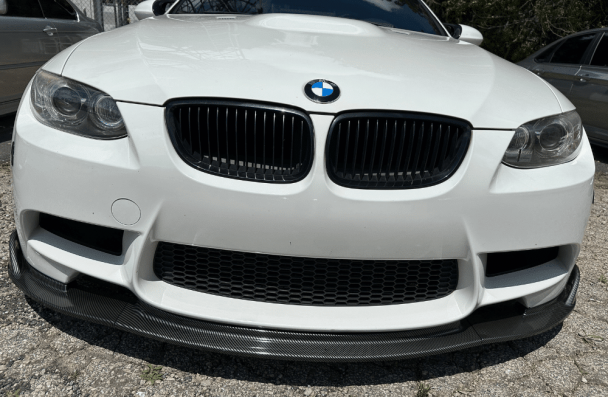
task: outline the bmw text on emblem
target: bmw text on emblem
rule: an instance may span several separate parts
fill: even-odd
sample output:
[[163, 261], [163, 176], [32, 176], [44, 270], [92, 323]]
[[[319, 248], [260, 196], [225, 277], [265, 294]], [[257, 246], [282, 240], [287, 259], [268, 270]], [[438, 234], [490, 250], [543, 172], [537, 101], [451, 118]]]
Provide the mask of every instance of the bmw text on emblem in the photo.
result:
[[340, 90], [338, 86], [333, 82], [321, 79], [316, 79], [318, 80], [313, 80], [306, 84], [304, 88], [305, 93], [308, 98], [312, 101], [318, 103], [331, 103], [336, 101], [340, 96]]

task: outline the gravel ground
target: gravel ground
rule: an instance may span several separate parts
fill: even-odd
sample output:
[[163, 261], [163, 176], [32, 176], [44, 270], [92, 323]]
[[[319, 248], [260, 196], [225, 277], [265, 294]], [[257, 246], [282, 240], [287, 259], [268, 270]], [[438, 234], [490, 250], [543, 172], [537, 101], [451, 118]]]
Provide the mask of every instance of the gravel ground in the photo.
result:
[[[259, 396], [263, 395], [298, 396], [532, 396], [544, 395], [575, 396], [607, 396], [608, 392], [608, 271], [607, 265], [608, 173], [604, 163], [597, 173], [595, 202], [579, 262], [582, 274], [576, 309], [563, 324], [548, 332], [532, 338], [416, 360], [378, 363], [344, 364], [318, 364], [250, 359], [194, 351], [143, 338], [55, 313], [26, 298], [10, 281], [7, 274], [9, 236], [14, 227], [10, 169], [6, 164], [0, 166], [0, 396]], [[152, 383], [141, 378], [145, 371], [161, 374], [162, 380]], [[599, 151], [597, 158], [608, 159], [607, 151]]]

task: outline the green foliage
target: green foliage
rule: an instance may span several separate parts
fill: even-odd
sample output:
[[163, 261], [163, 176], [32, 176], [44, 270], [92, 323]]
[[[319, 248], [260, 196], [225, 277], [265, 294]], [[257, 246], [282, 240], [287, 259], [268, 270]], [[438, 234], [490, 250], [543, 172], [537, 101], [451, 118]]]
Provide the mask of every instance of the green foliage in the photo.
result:
[[162, 368], [161, 366], [154, 366], [150, 364], [146, 364], [148, 368], [143, 371], [141, 375], [141, 378], [146, 381], [149, 381], [154, 386], [155, 382], [163, 379], [163, 376], [161, 372]]
[[75, 371], [69, 374], [68, 379], [70, 379], [72, 381], [76, 381], [77, 379], [81, 374], [82, 373], [78, 370]]
[[7, 397], [19, 397], [20, 395], [21, 390], [19, 389], [13, 392], [7, 392]]
[[428, 397], [431, 389], [431, 387], [423, 383], [418, 383], [418, 389], [416, 395], [416, 397]]
[[541, 48], [562, 37], [581, 31], [608, 25], [608, 1], [604, 0], [427, 0], [427, 3], [444, 22], [465, 24], [477, 28], [484, 36], [483, 47], [493, 53], [513, 62], [518, 62]]

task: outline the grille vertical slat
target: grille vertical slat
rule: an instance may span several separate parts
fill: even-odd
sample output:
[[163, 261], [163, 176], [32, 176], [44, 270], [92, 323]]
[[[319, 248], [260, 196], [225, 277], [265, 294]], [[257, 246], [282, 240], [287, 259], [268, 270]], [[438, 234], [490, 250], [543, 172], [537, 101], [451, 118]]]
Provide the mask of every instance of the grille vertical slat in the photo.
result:
[[356, 172], [355, 174], [356, 169], [356, 165], [358, 152], [359, 146], [360, 123], [360, 120], [357, 121], [357, 126], [354, 150], [354, 158], [352, 164], [352, 173], [353, 180], [356, 176]]
[[447, 154], [451, 132], [451, 126], [448, 126], [446, 134], [446, 138], [443, 140], [442, 145], [442, 149], [440, 159], [440, 163], [439, 167], [440, 171], [443, 171]]
[[406, 138], [406, 135], [407, 121], [404, 121], [401, 135], [400, 140], [400, 144], [398, 152], [398, 158], [396, 166], [396, 172], [397, 174], [395, 178], [396, 182], [399, 181], [399, 176], [401, 164], [401, 162], [403, 155], [403, 150]]
[[244, 167], [245, 175], [246, 177], [249, 171], [248, 154], [247, 146], [248, 140], [247, 126], [248, 122], [248, 110], [245, 110], [244, 117], [244, 130], [245, 146], [245, 150]]
[[371, 154], [371, 158], [369, 170], [369, 180], [372, 181], [373, 177], [373, 167], [375, 158], [377, 142], [379, 125], [379, 121], [376, 121], [376, 125], [374, 134], [373, 145]]
[[428, 137], [428, 143], [429, 144], [425, 145], [425, 150], [421, 170], [421, 177], [427, 177], [429, 165], [429, 159], [431, 152], [431, 147], [433, 146], [434, 128], [434, 123], [430, 123], [430, 129]]
[[201, 108], [199, 107], [198, 106], [196, 110], [197, 114], [197, 119], [196, 128], [198, 132], [198, 149], [199, 157], [196, 159], [199, 160], [199, 161], [203, 159], [203, 141], [201, 138]]
[[365, 173], [364, 171], [365, 167], [365, 163], [367, 152], [369, 133], [369, 119], [367, 119], [366, 122], [366, 128], [365, 139], [363, 145], [363, 155], [360, 170], [361, 170], [360, 175], [360, 180], [363, 180]]
[[231, 166], [230, 158], [229, 153], [229, 143], [228, 139], [229, 135], [229, 129], [228, 125], [229, 117], [229, 110], [230, 109], [226, 108], [225, 130], [226, 144], [226, 162], [225, 162], [227, 170], [230, 170]]
[[263, 116], [264, 122], [262, 132], [263, 130], [263, 163], [262, 170], [264, 176], [265, 178], [267, 164], [266, 155], [266, 131], [267, 115], [265, 111]]
[[[390, 181], [390, 174], [392, 169], [392, 165], [394, 150], [396, 139], [397, 121], [395, 121], [392, 139], [390, 147], [390, 152], [388, 161], [387, 174], [386, 179], [387, 177], [387, 181]], [[393, 171], [393, 179], [395, 178], [395, 174]], [[388, 126], [388, 122], [387, 120], [387, 124]]]
[[439, 148], [441, 144], [442, 133], [442, 129], [443, 127], [441, 124], [438, 129], [438, 136], [434, 143], [433, 147], [434, 147], [432, 156], [430, 164], [430, 171], [431, 175], [435, 175], [436, 164]]
[[188, 123], [188, 133], [189, 135], [188, 148], [191, 155], [193, 154], [192, 136], [191, 119], [191, 108], [189, 108], [188, 111], [188, 119], [187, 117]]
[[280, 183], [290, 183], [298, 181], [305, 177], [310, 170], [314, 146], [312, 122], [306, 114], [298, 110], [271, 105], [215, 100], [176, 100], [168, 104], [166, 112], [167, 124], [173, 144], [182, 159], [191, 166], [205, 172], [221, 176], [253, 181]]
[[[446, 180], [456, 171], [468, 149], [471, 135], [470, 125], [463, 121], [440, 116], [404, 113], [372, 112], [342, 114], [335, 119], [330, 128], [326, 150], [328, 175], [337, 184], [348, 187], [366, 189], [407, 189], [431, 186]], [[360, 132], [361, 123], [365, 126], [365, 133]]]
[[406, 160], [404, 164], [404, 179], [408, 180], [408, 182], [412, 182], [411, 181], [410, 165], [412, 157], [413, 150], [415, 138], [416, 122], [414, 121], [408, 135], [408, 140], [407, 155]]
[[350, 130], [350, 120], [347, 125], [346, 131], [346, 135], [345, 150], [344, 149], [345, 154], [343, 170], [345, 176], [347, 172], [348, 160], [349, 149], [348, 151], [349, 146]]
[[276, 170], [275, 165], [276, 158], [275, 153], [275, 147], [276, 141], [275, 137], [276, 131], [276, 114], [273, 114], [272, 136], [272, 171]]
[[458, 134], [458, 130], [456, 130], [454, 135], [453, 133], [450, 138], [450, 143], [448, 146], [448, 159], [452, 158], [454, 157], [456, 153], [455, 152], [454, 141], [455, 143], [456, 135]]
[[179, 124], [182, 125], [183, 125], [183, 121], [181, 120], [183, 120], [182, 115], [183, 109], [179, 109], [178, 120], [179, 120]]
[[[300, 149], [299, 163], [298, 163], [300, 167], [303, 165], [303, 154], [304, 146], [303, 142], [304, 136], [304, 120], [302, 120], [301, 123], [300, 143], [299, 147]], [[302, 172], [302, 168], [298, 171]], [[311, 162], [312, 164], [312, 159]]]
[[209, 166], [212, 166], [213, 160], [211, 154], [211, 147], [210, 132], [209, 134], [210, 128], [210, 108], [207, 108], [207, 112], [206, 123], [207, 128], [206, 133], [208, 142], [207, 153], [209, 164]]
[[215, 129], [217, 133], [216, 139], [217, 147], [217, 152], [216, 154], [218, 171], [219, 171], [222, 163], [221, 159], [220, 144], [219, 120], [219, 111], [220, 111], [219, 107], [216, 107], [216, 122]]
[[238, 174], [240, 167], [238, 148], [238, 139], [239, 141], [238, 134], [238, 109], [239, 108], [235, 109], [235, 121], [234, 119], [235, 125], [235, 129], [234, 133], [235, 139], [235, 168]]
[[[295, 117], [292, 117], [291, 120], [291, 141], [293, 144], [294, 140], [295, 120]], [[293, 148], [294, 144], [290, 145], [290, 164], [293, 164]], [[291, 168], [289, 171], [290, 176], [292, 173], [293, 175], [293, 171]]]
[[412, 177], [415, 183], [419, 180], [419, 173], [420, 169], [419, 164], [420, 159], [425, 135], [425, 124], [426, 123], [422, 122], [420, 128], [416, 150], [414, 152], [413, 173]]
[[282, 126], [282, 130], [281, 149], [281, 168], [283, 171], [284, 167], [284, 151], [285, 123], [285, 115], [283, 115]]
[[258, 171], [257, 162], [257, 152], [258, 154], [257, 147], [257, 111], [254, 111], [254, 163], [253, 165], [254, 175], [257, 175], [257, 169]]
[[387, 138], [388, 120], [385, 124], [382, 142], [382, 147], [380, 153], [380, 158], [378, 166], [377, 177], [378, 181], [382, 181], [383, 176], [382, 172], [382, 168], [383, 164]]
[[341, 136], [342, 124], [338, 125], [336, 149], [335, 150], [335, 160], [336, 164], [339, 164], [340, 157], [339, 156], [341, 149], [340, 147], [341, 143]]

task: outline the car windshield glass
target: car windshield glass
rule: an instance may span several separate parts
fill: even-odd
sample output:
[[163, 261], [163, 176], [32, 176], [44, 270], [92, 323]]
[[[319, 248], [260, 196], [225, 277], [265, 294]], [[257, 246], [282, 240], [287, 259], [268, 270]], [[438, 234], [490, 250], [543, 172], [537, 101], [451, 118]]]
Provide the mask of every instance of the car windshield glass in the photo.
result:
[[439, 23], [420, 0], [309, 0], [305, 1], [299, 0], [180, 0], [176, 6], [171, 10], [169, 14], [252, 14], [283, 13], [317, 15], [347, 18], [365, 21], [384, 27], [402, 29], [439, 35], [446, 35]]

